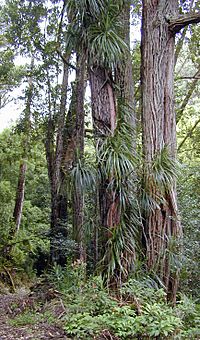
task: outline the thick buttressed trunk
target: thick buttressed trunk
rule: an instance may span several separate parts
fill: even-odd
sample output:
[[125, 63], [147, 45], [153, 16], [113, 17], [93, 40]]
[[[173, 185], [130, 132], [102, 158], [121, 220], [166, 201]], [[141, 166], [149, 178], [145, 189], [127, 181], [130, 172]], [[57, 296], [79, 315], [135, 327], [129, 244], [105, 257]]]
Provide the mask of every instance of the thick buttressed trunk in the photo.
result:
[[[145, 176], [144, 180], [146, 189], [151, 199], [157, 202], [153, 210], [144, 211], [144, 222], [146, 237], [146, 252], [148, 267], [150, 269], [156, 270], [164, 284], [169, 298], [175, 302], [178, 280], [178, 273], [171, 265], [169, 255], [170, 249], [173, 239], [177, 240], [181, 234], [181, 227], [178, 218], [176, 196], [176, 181], [174, 177], [172, 186], [163, 193], [153, 181], [152, 164], [156, 157], [160, 155], [164, 148], [168, 149], [169, 157], [176, 160], [176, 123], [174, 107], [174, 94], [173, 90], [174, 74], [174, 58], [175, 36], [169, 29], [166, 18], [171, 16], [173, 17], [177, 15], [178, 7], [178, 2], [173, 0], [158, 1], [152, 0], [143, 0], [142, 37], [142, 99], [143, 113], [142, 117], [143, 131], [143, 144], [145, 167]], [[157, 201], [158, 196], [163, 197], [162, 202]]]
[[[112, 84], [113, 81], [111, 73], [104, 68], [99, 66], [90, 70], [90, 83], [91, 89], [92, 111], [94, 130], [94, 135], [97, 151], [98, 154], [102, 145], [106, 138], [114, 134], [116, 126], [116, 109], [115, 96]], [[119, 223], [119, 215], [114, 195], [110, 190], [108, 190], [111, 178], [105, 178], [105, 174], [103, 174], [101, 170], [103, 166], [102, 162], [104, 161], [100, 159], [98, 169], [100, 176], [97, 192], [98, 198], [97, 200], [99, 212], [99, 216], [98, 220], [101, 230], [100, 234], [101, 238], [99, 241], [99, 255], [101, 259], [104, 256], [107, 242], [110, 236], [110, 230]], [[94, 242], [97, 242], [96, 238]]]

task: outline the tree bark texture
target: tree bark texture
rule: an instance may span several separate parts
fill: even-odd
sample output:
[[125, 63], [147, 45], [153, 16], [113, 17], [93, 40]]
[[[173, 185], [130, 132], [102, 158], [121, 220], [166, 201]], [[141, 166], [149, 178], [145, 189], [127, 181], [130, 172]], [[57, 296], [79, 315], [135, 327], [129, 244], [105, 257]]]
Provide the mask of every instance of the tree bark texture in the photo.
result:
[[[76, 89], [76, 109], [75, 107], [76, 114], [75, 137], [74, 160], [76, 164], [83, 159], [84, 149], [84, 125], [85, 117], [84, 102], [86, 83], [85, 73], [86, 69], [86, 52], [81, 55], [77, 55], [77, 62], [76, 85], [75, 83]], [[73, 196], [73, 230], [74, 238], [78, 245], [78, 258], [82, 261], [86, 261], [86, 253], [84, 241], [84, 232], [83, 228], [84, 216], [84, 194], [81, 188], [74, 187]]]
[[180, 32], [180, 30], [190, 24], [195, 24], [200, 22], [200, 12], [196, 12], [192, 13], [188, 13], [184, 15], [180, 16], [173, 17], [169, 19], [169, 29], [175, 34]]
[[25, 178], [26, 174], [27, 166], [26, 162], [23, 161], [20, 165], [19, 172], [19, 176], [17, 189], [17, 193], [16, 198], [14, 211], [13, 215], [15, 223], [15, 229], [14, 234], [18, 233], [20, 226], [22, 214], [23, 204], [24, 200], [25, 184]]
[[[76, 78], [72, 86], [72, 93], [70, 107], [67, 115], [65, 127], [64, 131], [62, 169], [63, 177], [65, 178], [65, 182], [69, 181], [70, 173], [74, 166], [83, 158], [84, 150], [84, 100], [86, 84], [86, 80], [85, 76], [86, 70], [86, 53], [83, 52], [81, 55], [77, 55], [76, 74]], [[84, 261], [86, 256], [85, 248], [84, 243], [83, 220], [84, 216], [84, 196], [81, 188], [77, 188], [75, 187], [72, 193], [72, 200], [73, 222], [73, 237], [76, 242], [78, 246], [76, 257]]]
[[[152, 180], [152, 164], [156, 157], [161, 154], [163, 148], [167, 147], [171, 158], [176, 159], [176, 124], [174, 106], [174, 94], [173, 90], [174, 76], [174, 62], [175, 38], [165, 18], [171, 16], [175, 17], [178, 12], [178, 1], [172, 0], [143, 0], [142, 37], [142, 67], [141, 71], [142, 85], [142, 101], [143, 111], [142, 115], [143, 133], [143, 144], [145, 167], [145, 185], [148, 189], [148, 193], [153, 200], [157, 201], [157, 196], [163, 196], [158, 188]], [[151, 210], [145, 211], [145, 215], [144, 220], [146, 236], [146, 252], [148, 268], [156, 270], [162, 280], [171, 299], [175, 300], [178, 282], [177, 272], [172, 271], [169, 260], [168, 251], [170, 242], [173, 238], [178, 239], [181, 234], [181, 228], [177, 213], [176, 190], [176, 182], [174, 177], [174, 182], [169, 191], [164, 193], [163, 202], [157, 204], [153, 211]]]
[[67, 202], [66, 191], [64, 190], [63, 183], [64, 177], [62, 172], [63, 150], [63, 142], [66, 112], [67, 89], [68, 87], [68, 74], [69, 70], [68, 65], [64, 63], [63, 66], [63, 77], [61, 89], [61, 96], [59, 113], [58, 120], [56, 142], [56, 147], [54, 148], [53, 138], [54, 126], [53, 120], [50, 113], [47, 135], [46, 148], [46, 153], [48, 165], [48, 171], [50, 180], [51, 188], [51, 225], [50, 260], [50, 264], [55, 262], [62, 265], [66, 265], [66, 256], [62, 248], [61, 244], [67, 237], [66, 221], [67, 217]]
[[126, 1], [124, 5], [120, 16], [120, 20], [122, 24], [121, 35], [127, 46], [128, 47], [127, 52], [124, 57], [124, 61], [119, 63], [118, 64], [115, 72], [116, 82], [119, 88], [118, 99], [122, 101], [124, 105], [128, 107], [131, 113], [130, 124], [134, 130], [136, 125], [134, 102], [134, 83], [132, 66], [132, 62], [130, 50], [130, 11], [131, 1]]
[[116, 107], [114, 91], [112, 86], [113, 82], [111, 72], [102, 67], [98, 66], [91, 69], [90, 70], [91, 99], [92, 101], [92, 112], [95, 138], [101, 145], [101, 141], [114, 132], [116, 125]]
[[[95, 67], [89, 71], [90, 75], [91, 96], [92, 104], [92, 113], [94, 129], [94, 134], [97, 151], [98, 153], [105, 139], [113, 134], [116, 127], [116, 105], [115, 96], [112, 84], [113, 82], [111, 74], [109, 71], [101, 67]], [[115, 198], [112, 192], [108, 188], [111, 179], [105, 177], [101, 170], [105, 161], [99, 160], [99, 174], [103, 175], [99, 178], [98, 189], [98, 198], [97, 200], [99, 204], [99, 221], [101, 229], [100, 236], [101, 234], [100, 247], [100, 257], [104, 256], [106, 244], [109, 238], [111, 228], [115, 225], [119, 223], [119, 218]]]

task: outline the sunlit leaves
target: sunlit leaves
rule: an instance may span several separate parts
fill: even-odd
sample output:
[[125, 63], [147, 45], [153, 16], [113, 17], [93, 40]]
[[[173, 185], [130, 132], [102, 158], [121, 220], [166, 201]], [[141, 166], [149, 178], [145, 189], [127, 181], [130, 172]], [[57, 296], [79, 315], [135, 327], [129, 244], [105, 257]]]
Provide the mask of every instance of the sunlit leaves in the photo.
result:
[[130, 126], [126, 121], [126, 108], [122, 106], [121, 109], [122, 110], [121, 115], [123, 118], [119, 119], [114, 134], [106, 139], [100, 148], [98, 152], [98, 160], [100, 167], [101, 176], [109, 179], [109, 185], [108, 190], [112, 190], [117, 188], [122, 193], [128, 181], [129, 177], [133, 175], [137, 161], [132, 151], [132, 132]]
[[166, 194], [171, 193], [174, 185], [174, 180], [177, 176], [179, 167], [177, 162], [174, 158], [170, 157], [168, 148], [167, 146], [162, 149], [160, 153], [157, 154], [151, 164], [146, 164], [144, 167], [144, 187], [142, 191], [142, 205], [144, 210], [149, 210], [160, 209], [160, 204], [165, 204], [167, 203], [165, 199]]
[[136, 250], [138, 243], [138, 236], [142, 229], [142, 223], [137, 194], [137, 184], [135, 178], [135, 174], [137, 163], [137, 159], [133, 154], [132, 148], [133, 136], [133, 132], [129, 124], [129, 113], [127, 108], [122, 105], [119, 108], [120, 115], [114, 134], [106, 139], [100, 148], [98, 154], [99, 182], [107, 184], [106, 190], [109, 195], [112, 196], [115, 202], [115, 206], [118, 211], [120, 217], [118, 225], [110, 226], [108, 231], [110, 235], [106, 247], [105, 255], [100, 263], [103, 269], [104, 278], [108, 284], [114, 280], [118, 284], [121, 276], [126, 277], [135, 258]]
[[66, 6], [68, 14], [70, 21], [75, 20], [80, 20], [80, 23], [83, 23], [87, 16], [90, 16], [94, 18], [94, 19], [98, 17], [104, 9], [105, 7], [105, 1], [101, 0], [91, 0], [89, 3], [88, 0], [71, 0], [67, 1], [67, 6]]
[[41, 1], [34, 1], [34, 5], [31, 1], [24, 2], [17, 0], [9, 0], [3, 8], [3, 18], [6, 25], [6, 37], [9, 43], [11, 43], [15, 48], [19, 49], [24, 53], [29, 54], [31, 49], [33, 52], [35, 43], [41, 41], [41, 29], [40, 24], [46, 14], [46, 9]]
[[79, 159], [75, 167], [72, 168], [71, 175], [72, 183], [74, 187], [76, 190], [80, 190], [83, 192], [84, 192], [95, 187], [96, 177], [95, 170], [87, 164], [85, 164]]
[[108, 67], [111, 67], [117, 63], [121, 59], [124, 57], [124, 53], [129, 53], [126, 45], [122, 38], [121, 39], [117, 32], [116, 23], [116, 18], [112, 18], [108, 15], [97, 25], [94, 24], [90, 26], [89, 31], [89, 52], [92, 60], [94, 64], [100, 65]]
[[66, 35], [66, 42], [69, 49], [74, 47], [76, 49], [81, 46], [87, 50], [89, 54], [89, 60], [91, 65], [100, 65], [106, 67], [113, 67], [127, 52], [127, 47], [123, 40], [119, 35], [120, 25], [118, 18], [123, 1], [112, 2], [104, 1], [91, 1], [89, 6], [87, 1], [83, 0], [81, 1], [69, 1], [67, 4], [69, 23]]

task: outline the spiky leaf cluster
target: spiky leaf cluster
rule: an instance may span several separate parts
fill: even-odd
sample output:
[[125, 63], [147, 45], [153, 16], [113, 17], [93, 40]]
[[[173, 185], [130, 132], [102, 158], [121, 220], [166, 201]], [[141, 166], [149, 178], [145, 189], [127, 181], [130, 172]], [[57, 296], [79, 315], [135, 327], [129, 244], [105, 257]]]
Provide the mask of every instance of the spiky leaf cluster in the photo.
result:
[[67, 9], [69, 23], [66, 35], [67, 48], [70, 49], [79, 50], [80, 48], [85, 49], [88, 53], [91, 65], [94, 65], [106, 67], [113, 67], [125, 53], [128, 53], [127, 47], [119, 33], [120, 28], [120, 24], [118, 17], [124, 1], [106, 1], [98, 0], [89, 2], [85, 0], [76, 1], [72, 0], [67, 3], [66, 9]]
[[135, 177], [135, 170], [137, 162], [137, 158], [133, 154], [132, 150], [133, 132], [128, 122], [129, 110], [124, 106], [119, 106], [119, 119], [114, 134], [106, 139], [99, 151], [98, 157], [99, 169], [99, 178], [100, 183], [107, 183], [107, 191], [115, 200], [120, 218], [119, 224], [109, 229], [110, 236], [106, 246], [106, 251], [101, 263], [104, 269], [103, 268], [104, 277], [108, 284], [113, 278], [118, 284], [121, 277], [126, 277], [135, 259], [136, 249], [138, 245], [138, 236], [142, 227], [142, 223], [137, 194], [137, 183]]
[[174, 184], [174, 180], [178, 175], [178, 164], [176, 160], [169, 155], [169, 151], [166, 145], [161, 151], [161, 152], [156, 155], [151, 163], [144, 166], [144, 182], [142, 196], [142, 202], [143, 210], [146, 211], [160, 209], [160, 204], [165, 204], [166, 202], [165, 198], [166, 194], [170, 194], [172, 190]]

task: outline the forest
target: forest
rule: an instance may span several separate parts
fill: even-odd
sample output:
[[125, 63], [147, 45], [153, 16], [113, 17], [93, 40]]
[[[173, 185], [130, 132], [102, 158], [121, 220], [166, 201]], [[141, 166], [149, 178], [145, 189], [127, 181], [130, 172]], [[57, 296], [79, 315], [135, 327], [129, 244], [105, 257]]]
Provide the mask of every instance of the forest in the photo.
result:
[[200, 0], [0, 0], [0, 120], [3, 115], [12, 116], [12, 111], [19, 112], [17, 120], [0, 132], [0, 339], [86, 339], [108, 340], [133, 339], [200, 339], [200, 219], [200, 120], [199, 116], [200, 98]]

